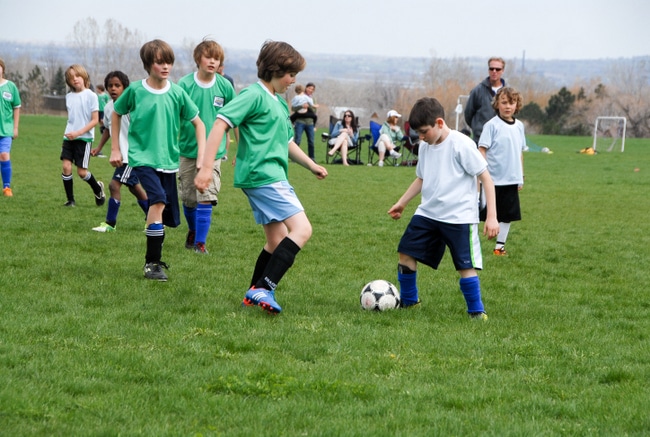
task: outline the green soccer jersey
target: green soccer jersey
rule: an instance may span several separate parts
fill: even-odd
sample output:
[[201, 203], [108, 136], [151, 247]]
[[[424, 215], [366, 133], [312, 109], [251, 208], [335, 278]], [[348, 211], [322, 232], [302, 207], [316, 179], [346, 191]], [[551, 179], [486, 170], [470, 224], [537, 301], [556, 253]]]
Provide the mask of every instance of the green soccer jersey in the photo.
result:
[[218, 113], [220, 118], [224, 119], [231, 127], [239, 127], [240, 136], [234, 176], [234, 186], [238, 188], [254, 188], [278, 182], [287, 180], [288, 160], [288, 145], [293, 136], [293, 130], [289, 116], [289, 110], [286, 102], [281, 96], [272, 94], [259, 82], [246, 88]]
[[[187, 75], [180, 79], [178, 85], [186, 91], [192, 100], [199, 107], [199, 115], [206, 128], [206, 134], [208, 136], [218, 113], [224, 105], [232, 100], [235, 96], [235, 92], [233, 87], [230, 82], [219, 74], [215, 74], [214, 78], [208, 85], [199, 81], [196, 72]], [[180, 144], [180, 155], [187, 158], [196, 158], [198, 149], [196, 138], [195, 130], [192, 124], [187, 121], [182, 121], [181, 125]], [[226, 154], [226, 148], [229, 138], [225, 135], [219, 148], [216, 155], [216, 159], [219, 159]]]
[[4, 84], [0, 85], [0, 137], [13, 137], [14, 129], [14, 116], [13, 112], [15, 108], [19, 108], [21, 105], [21, 101], [18, 89], [12, 81], [7, 80]]
[[163, 90], [157, 90], [147, 86], [146, 79], [131, 84], [114, 103], [114, 111], [121, 115], [130, 114], [129, 143], [129, 154], [128, 159], [130, 167], [146, 166], [162, 171], [172, 172], [178, 170], [179, 164], [179, 139], [181, 120], [191, 121], [198, 116], [198, 108], [183, 89], [170, 81]]
[[98, 96], [99, 110], [103, 112], [106, 105], [110, 99], [110, 97], [106, 92], [99, 94], [96, 95]]

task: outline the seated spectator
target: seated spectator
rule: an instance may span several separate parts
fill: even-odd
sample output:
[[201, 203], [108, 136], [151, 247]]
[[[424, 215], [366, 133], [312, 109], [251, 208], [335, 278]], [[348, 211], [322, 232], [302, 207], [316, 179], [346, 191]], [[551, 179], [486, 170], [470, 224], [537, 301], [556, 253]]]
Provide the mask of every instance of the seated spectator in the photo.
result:
[[336, 152], [340, 149], [340, 153], [343, 165], [348, 167], [347, 155], [348, 149], [357, 145], [359, 131], [353, 111], [347, 109], [344, 113], [343, 119], [338, 121], [333, 128], [328, 144], [334, 147], [328, 152], [329, 156], [334, 156]]
[[380, 135], [375, 145], [377, 148], [379, 155], [379, 159], [378, 166], [383, 168], [385, 155], [387, 151], [391, 157], [396, 158], [401, 157], [401, 154], [396, 151], [396, 142], [401, 140], [404, 135], [401, 129], [397, 124], [398, 119], [402, 116], [396, 110], [390, 110], [387, 114], [387, 119], [382, 126], [380, 131]]

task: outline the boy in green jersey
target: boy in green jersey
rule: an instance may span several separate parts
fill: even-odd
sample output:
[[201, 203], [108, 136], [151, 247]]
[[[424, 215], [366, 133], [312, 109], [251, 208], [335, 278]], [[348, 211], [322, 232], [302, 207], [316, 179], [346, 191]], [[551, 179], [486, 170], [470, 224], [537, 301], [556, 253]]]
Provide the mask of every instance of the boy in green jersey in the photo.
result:
[[[227, 151], [229, 136], [224, 136], [218, 148], [213, 166], [212, 180], [207, 190], [202, 193], [197, 191], [194, 181], [197, 171], [197, 156], [198, 148], [194, 128], [190, 122], [184, 120], [181, 125], [180, 144], [180, 160], [179, 181], [183, 210], [188, 226], [188, 232], [184, 246], [200, 254], [207, 254], [206, 241], [211, 224], [212, 208], [217, 205], [219, 192], [221, 187], [221, 162]], [[178, 85], [185, 90], [199, 108], [199, 115], [209, 133], [220, 109], [234, 98], [235, 94], [234, 88], [228, 80], [217, 72], [224, 58], [224, 51], [216, 41], [204, 40], [195, 47], [193, 55], [198, 70], [179, 79]]]
[[239, 143], [235, 165], [234, 186], [242, 189], [247, 196], [257, 223], [263, 225], [266, 238], [266, 243], [257, 259], [249, 289], [244, 298], [243, 305], [261, 307], [271, 313], [279, 313], [282, 309], [275, 299], [275, 291], [277, 284], [294, 262], [295, 257], [311, 236], [312, 228], [303, 208], [287, 178], [288, 164], [289, 159], [311, 171], [318, 179], [327, 177], [327, 170], [310, 159], [293, 140], [293, 134], [287, 102], [282, 98], [288, 87], [295, 83], [296, 75], [305, 68], [306, 61], [292, 46], [283, 42], [268, 41], [263, 45], [257, 60], [259, 81], [245, 89], [219, 112], [208, 139], [203, 164], [195, 179], [196, 187], [201, 191], [208, 189], [212, 176], [211, 171], [215, 155], [229, 129], [239, 127]]
[[120, 118], [128, 114], [131, 120], [128, 137], [129, 146], [128, 157], [129, 164], [135, 171], [149, 199], [146, 234], [147, 238], [144, 272], [145, 278], [161, 281], [168, 279], [162, 268], [168, 266], [161, 260], [163, 243], [165, 235], [164, 226], [177, 227], [180, 223], [176, 175], [179, 165], [179, 136], [182, 119], [189, 121], [194, 125], [198, 150], [198, 157], [202, 159], [206, 136], [205, 127], [198, 114], [198, 108], [182, 88], [168, 80], [175, 59], [173, 50], [165, 41], [154, 40], [144, 44], [139, 52], [145, 69], [149, 75], [146, 79], [131, 84], [115, 102], [112, 120], [113, 131], [110, 163], [115, 167], [122, 166], [122, 157], [119, 144], [120, 130]]
[[10, 155], [11, 146], [14, 139], [18, 136], [20, 115], [21, 100], [18, 89], [14, 82], [10, 81], [5, 78], [5, 62], [0, 57], [0, 172], [2, 177], [3, 187], [3, 195], [7, 197], [13, 197], [11, 186], [12, 169]]

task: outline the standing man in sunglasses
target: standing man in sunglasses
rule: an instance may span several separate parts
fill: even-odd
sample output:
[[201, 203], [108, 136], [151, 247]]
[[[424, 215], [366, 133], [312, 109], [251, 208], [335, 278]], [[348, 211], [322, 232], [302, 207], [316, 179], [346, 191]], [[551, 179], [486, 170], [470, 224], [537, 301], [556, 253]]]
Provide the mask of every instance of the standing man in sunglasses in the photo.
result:
[[478, 142], [485, 123], [496, 115], [492, 105], [492, 100], [498, 90], [505, 86], [505, 82], [502, 78], [506, 63], [501, 57], [493, 57], [488, 60], [489, 76], [472, 89], [465, 107], [464, 115], [466, 123], [471, 127], [473, 141]]

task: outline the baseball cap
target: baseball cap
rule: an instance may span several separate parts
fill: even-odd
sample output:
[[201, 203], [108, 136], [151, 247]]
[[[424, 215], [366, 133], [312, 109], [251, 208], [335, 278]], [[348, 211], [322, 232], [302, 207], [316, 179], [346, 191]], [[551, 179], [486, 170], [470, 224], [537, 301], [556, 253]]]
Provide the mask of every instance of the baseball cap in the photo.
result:
[[402, 115], [398, 113], [398, 112], [394, 110], [389, 110], [387, 114], [387, 118], [389, 118], [395, 116], [399, 118], [403, 116]]

